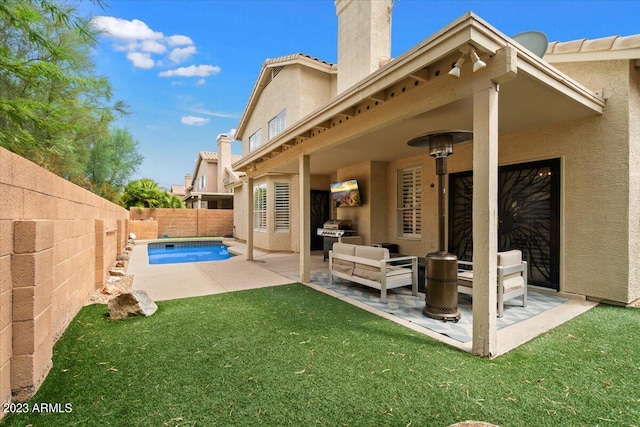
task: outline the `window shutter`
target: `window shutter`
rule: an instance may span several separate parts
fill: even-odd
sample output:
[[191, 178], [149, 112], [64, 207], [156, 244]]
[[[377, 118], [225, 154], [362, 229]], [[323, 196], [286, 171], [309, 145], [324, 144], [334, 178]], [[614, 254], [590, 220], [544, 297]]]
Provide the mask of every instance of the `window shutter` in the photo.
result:
[[399, 171], [399, 183], [398, 212], [399, 232], [402, 237], [420, 237], [422, 225], [421, 222], [421, 199], [422, 195], [421, 186], [421, 168], [418, 167], [404, 169]]
[[288, 232], [290, 227], [290, 187], [289, 183], [275, 183], [275, 231], [284, 231]]
[[270, 120], [268, 124], [269, 128], [269, 139], [272, 139], [284, 130], [286, 126], [286, 110], [284, 110], [281, 112], [271, 120]]
[[262, 129], [259, 129], [259, 130], [249, 137], [249, 142], [250, 150], [251, 152], [257, 149], [261, 146], [261, 137]]
[[263, 232], [267, 230], [267, 192], [266, 183], [258, 186], [254, 187], [254, 215], [253, 220], [254, 226], [254, 230]]

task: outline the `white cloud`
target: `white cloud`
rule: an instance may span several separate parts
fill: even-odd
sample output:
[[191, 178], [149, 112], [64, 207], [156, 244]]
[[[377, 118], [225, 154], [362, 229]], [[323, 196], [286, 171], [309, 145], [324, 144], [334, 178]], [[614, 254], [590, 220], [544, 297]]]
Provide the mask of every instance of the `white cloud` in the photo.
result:
[[154, 58], [150, 55], [163, 55], [172, 48], [167, 58], [173, 63], [183, 62], [198, 52], [191, 38], [185, 35], [174, 35], [165, 37], [163, 33], [152, 29], [144, 22], [138, 19], [128, 20], [110, 16], [97, 16], [91, 19], [92, 26], [97, 30], [104, 33], [114, 41], [114, 47], [116, 51], [126, 52], [127, 57], [135, 67], [147, 69], [163, 65], [162, 58]]
[[196, 53], [196, 47], [192, 45], [182, 48], [174, 48], [169, 55], [169, 59], [175, 63], [183, 62]]
[[193, 85], [197, 86], [201, 86], [205, 84], [206, 82], [207, 81], [203, 78], [200, 79]]
[[182, 67], [172, 70], [170, 70], [159, 73], [159, 77], [206, 77], [217, 74], [221, 71], [220, 67], [216, 66], [208, 65], [193, 65], [186, 67]]
[[154, 40], [161, 39], [165, 36], [161, 32], [157, 32], [148, 27], [147, 24], [142, 21], [135, 19], [130, 21], [119, 18], [107, 16], [97, 16], [91, 19], [92, 25], [98, 30], [106, 33], [113, 38], [121, 40]]
[[174, 35], [166, 38], [168, 44], [171, 46], [192, 45], [193, 41], [188, 36], [180, 35]]
[[191, 116], [183, 116], [181, 119], [181, 123], [186, 125], [195, 126], [202, 126], [206, 124], [211, 120], [207, 118], [206, 118]]
[[161, 54], [167, 51], [167, 47], [157, 41], [153, 40], [144, 40], [140, 45], [140, 49], [145, 52], [148, 52], [157, 54]]
[[148, 69], [153, 68], [155, 64], [154, 60], [151, 58], [149, 53], [133, 52], [129, 52], [126, 57], [132, 62], [134, 66], [139, 68]]
[[196, 113], [215, 117], [226, 118], [240, 118], [240, 115], [238, 114], [219, 112], [213, 111], [198, 107], [193, 107], [189, 110]]
[[216, 137], [216, 140], [220, 138], [221, 135], [225, 135], [229, 137], [230, 139], [234, 140], [235, 138], [236, 133], [237, 129], [233, 128], [235, 129], [231, 129], [227, 132], [220, 134]]

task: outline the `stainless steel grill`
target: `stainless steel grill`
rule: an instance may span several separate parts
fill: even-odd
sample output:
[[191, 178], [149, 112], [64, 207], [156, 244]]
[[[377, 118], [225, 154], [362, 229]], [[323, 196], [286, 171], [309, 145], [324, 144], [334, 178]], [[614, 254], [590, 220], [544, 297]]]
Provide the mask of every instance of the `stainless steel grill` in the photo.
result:
[[352, 229], [352, 224], [351, 220], [329, 220], [323, 224], [323, 228], [317, 228], [317, 236], [324, 236], [324, 261], [328, 259], [329, 250], [331, 250], [334, 243], [338, 241], [346, 243], [362, 244], [362, 239], [357, 234], [357, 230]]
[[356, 235], [357, 231], [352, 229], [352, 224], [351, 220], [339, 220], [330, 220], [324, 223], [322, 228], [317, 229], [317, 235], [325, 237], [333, 237], [335, 238], [345, 236], [349, 236]]

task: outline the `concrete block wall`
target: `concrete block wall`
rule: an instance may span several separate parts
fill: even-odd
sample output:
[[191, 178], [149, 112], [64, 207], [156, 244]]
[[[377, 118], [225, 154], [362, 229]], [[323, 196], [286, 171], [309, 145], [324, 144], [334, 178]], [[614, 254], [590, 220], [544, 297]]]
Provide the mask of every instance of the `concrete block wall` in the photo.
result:
[[[157, 237], [162, 237], [166, 235], [170, 237], [222, 236], [233, 233], [233, 210], [229, 209], [176, 209], [164, 208], [152, 209], [148, 208], [142, 209], [131, 207], [130, 212], [133, 227], [140, 231], [146, 232], [144, 222], [157, 221]], [[137, 239], [142, 238], [136, 234]]]
[[52, 346], [86, 301], [90, 293], [101, 286], [117, 254], [122, 252], [128, 236], [129, 215], [128, 211], [73, 184], [0, 147], [0, 403], [27, 399], [35, 393], [51, 368]]
[[143, 221], [140, 220], [136, 221], [130, 221], [130, 232], [135, 234], [137, 240], [145, 240], [154, 239], [158, 238], [158, 221], [154, 220], [149, 220]]

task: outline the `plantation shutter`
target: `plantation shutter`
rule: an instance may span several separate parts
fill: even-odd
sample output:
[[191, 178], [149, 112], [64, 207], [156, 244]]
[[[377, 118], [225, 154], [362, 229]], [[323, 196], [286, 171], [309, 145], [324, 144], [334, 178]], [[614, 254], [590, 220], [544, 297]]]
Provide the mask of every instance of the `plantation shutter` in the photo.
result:
[[290, 187], [289, 183], [275, 183], [275, 231], [288, 232], [290, 225]]
[[398, 177], [399, 186], [398, 201], [398, 225], [399, 233], [400, 237], [417, 238], [421, 237], [421, 199], [422, 195], [421, 186], [421, 167], [414, 167], [405, 169], [399, 170]]
[[254, 217], [253, 215], [254, 229], [256, 231], [260, 231], [265, 232], [267, 229], [267, 191], [266, 184], [262, 184], [254, 187]]
[[284, 110], [281, 112], [271, 120], [270, 120], [268, 124], [269, 128], [269, 139], [272, 139], [284, 130], [286, 125], [286, 110]]

